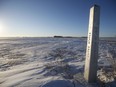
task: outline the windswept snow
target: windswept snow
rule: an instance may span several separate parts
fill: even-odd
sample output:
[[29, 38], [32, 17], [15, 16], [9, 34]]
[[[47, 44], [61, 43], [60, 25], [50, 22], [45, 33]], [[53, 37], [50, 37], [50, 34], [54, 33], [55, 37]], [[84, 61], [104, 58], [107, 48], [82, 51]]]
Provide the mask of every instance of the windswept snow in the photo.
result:
[[[75, 75], [80, 73], [83, 74], [84, 63], [85, 59], [86, 45], [86, 39], [78, 38], [10, 38], [6, 39], [0, 39], [0, 87], [83, 87], [83, 84], [82, 86], [78, 80], [77, 83], [74, 83], [73, 79]], [[100, 51], [99, 53], [100, 57], [98, 61], [100, 66], [103, 65], [109, 65], [108, 61], [106, 59], [109, 46], [108, 43], [104, 42], [100, 42], [100, 46], [99, 47]]]

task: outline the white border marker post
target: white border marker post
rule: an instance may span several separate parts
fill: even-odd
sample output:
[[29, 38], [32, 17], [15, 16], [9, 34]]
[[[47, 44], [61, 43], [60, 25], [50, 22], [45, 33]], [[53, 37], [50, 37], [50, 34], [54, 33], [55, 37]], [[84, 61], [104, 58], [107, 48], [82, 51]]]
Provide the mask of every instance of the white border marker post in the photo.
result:
[[98, 5], [94, 5], [91, 9], [90, 7], [90, 15], [89, 20], [88, 35], [87, 43], [86, 54], [85, 67], [84, 76], [85, 80], [89, 83], [95, 83], [97, 79], [97, 67], [98, 55], [98, 51], [99, 37], [99, 31], [100, 17], [100, 7]]

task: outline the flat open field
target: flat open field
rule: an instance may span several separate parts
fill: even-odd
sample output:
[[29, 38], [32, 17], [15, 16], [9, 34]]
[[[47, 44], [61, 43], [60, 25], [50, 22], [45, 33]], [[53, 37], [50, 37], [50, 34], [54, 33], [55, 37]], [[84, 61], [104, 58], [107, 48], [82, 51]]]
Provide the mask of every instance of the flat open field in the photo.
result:
[[[1, 38], [0, 41], [0, 87], [84, 87], [86, 84], [82, 77], [83, 75], [85, 59], [86, 47], [86, 38]], [[101, 41], [100, 39], [99, 48], [99, 56], [98, 63], [99, 67], [98, 68], [105, 66], [110, 66], [110, 62], [106, 59], [110, 56], [108, 56], [108, 50], [112, 49], [113, 48], [116, 52], [116, 39], [111, 40], [105, 38], [104, 40], [103, 37]], [[74, 80], [75, 78], [79, 79], [75, 81]], [[99, 69], [98, 71], [98, 75], [100, 73]], [[109, 44], [113, 43], [113, 45]]]

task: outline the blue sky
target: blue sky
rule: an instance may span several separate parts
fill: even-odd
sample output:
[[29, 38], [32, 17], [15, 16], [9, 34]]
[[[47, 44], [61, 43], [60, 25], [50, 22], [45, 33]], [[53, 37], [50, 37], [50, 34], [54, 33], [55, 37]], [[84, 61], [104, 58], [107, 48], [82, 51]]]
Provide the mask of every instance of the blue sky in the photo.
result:
[[31, 36], [31, 37], [48, 36], [60, 35], [65, 36], [87, 36], [88, 27], [89, 17], [89, 9], [95, 4], [96, 4], [100, 5], [101, 9], [100, 24], [100, 36], [105, 36], [107, 37], [112, 36], [116, 36], [116, 0], [0, 0], [0, 37], [4, 37]]

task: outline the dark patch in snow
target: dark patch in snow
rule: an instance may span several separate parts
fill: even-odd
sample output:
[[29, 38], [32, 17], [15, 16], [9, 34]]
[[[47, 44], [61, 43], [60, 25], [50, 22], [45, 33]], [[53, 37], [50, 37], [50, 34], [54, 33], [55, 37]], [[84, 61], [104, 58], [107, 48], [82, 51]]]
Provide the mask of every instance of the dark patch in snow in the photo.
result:
[[74, 87], [72, 83], [70, 81], [62, 80], [54, 80], [56, 81], [51, 81], [47, 83], [40, 87]]

